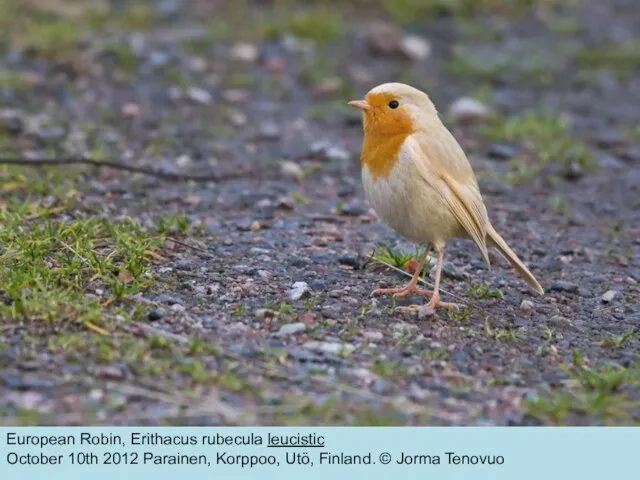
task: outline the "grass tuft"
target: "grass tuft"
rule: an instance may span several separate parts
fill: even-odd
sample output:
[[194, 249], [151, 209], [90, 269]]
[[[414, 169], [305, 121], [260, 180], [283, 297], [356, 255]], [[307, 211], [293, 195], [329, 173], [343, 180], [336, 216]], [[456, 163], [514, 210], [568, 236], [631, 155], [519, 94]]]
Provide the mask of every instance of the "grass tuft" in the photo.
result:
[[395, 250], [385, 246], [378, 246], [372, 258], [373, 263], [388, 264], [398, 268], [406, 268], [408, 263], [418, 258], [422, 253], [417, 247], [414, 253], [399, 250]]
[[343, 24], [342, 17], [337, 10], [325, 5], [315, 5], [310, 8], [303, 11], [292, 11], [285, 6], [280, 8], [280, 14], [275, 15], [264, 23], [263, 28], [263, 34], [267, 37], [278, 37], [286, 34], [290, 34], [300, 38], [308, 39], [320, 43], [324, 43], [341, 37], [345, 32], [345, 28]]
[[539, 113], [533, 112], [521, 116], [505, 118], [496, 117], [491, 121], [480, 126], [480, 135], [485, 139], [490, 141], [515, 142], [521, 144], [526, 150], [534, 155], [536, 159], [526, 158], [517, 158], [511, 161], [511, 168], [505, 179], [508, 183], [516, 184], [525, 183], [538, 175], [545, 166], [552, 164], [566, 169], [572, 165], [576, 165], [585, 170], [593, 170], [596, 166], [593, 156], [587, 145], [571, 136], [565, 119], [560, 115], [552, 113]]
[[594, 416], [604, 423], [618, 425], [634, 421], [633, 411], [640, 407], [640, 402], [630, 400], [630, 391], [637, 391], [640, 386], [640, 363], [626, 368], [616, 364], [600, 366], [596, 368], [592, 368], [585, 364], [584, 359], [579, 358], [570, 366], [561, 367], [569, 377], [571, 383], [568, 389], [550, 392], [545, 395], [527, 401], [524, 406], [525, 410], [529, 415], [554, 424], [575, 424], [576, 417], [587, 416]]
[[636, 41], [629, 41], [621, 44], [615, 44], [603, 45], [593, 48], [586, 48], [578, 52], [576, 59], [579, 66], [583, 72], [592, 73], [601, 70], [607, 70], [612, 72], [622, 80], [627, 80], [633, 76], [640, 68], [640, 44]]

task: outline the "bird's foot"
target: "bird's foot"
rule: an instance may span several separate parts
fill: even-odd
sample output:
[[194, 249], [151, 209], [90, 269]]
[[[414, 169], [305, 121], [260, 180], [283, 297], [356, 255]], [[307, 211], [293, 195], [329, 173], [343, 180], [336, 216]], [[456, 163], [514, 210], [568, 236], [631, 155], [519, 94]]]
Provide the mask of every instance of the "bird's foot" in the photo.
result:
[[410, 305], [406, 306], [399, 306], [395, 308], [396, 311], [404, 313], [414, 313], [419, 312], [419, 310], [425, 306], [422, 305]]
[[457, 303], [447, 302], [442, 302], [440, 301], [432, 305], [430, 304], [425, 305], [429, 308], [433, 308], [434, 310], [438, 308], [446, 309], [450, 309], [455, 311], [458, 312], [460, 311], [460, 307]]
[[431, 299], [426, 305], [413, 305], [396, 307], [396, 311], [407, 313], [417, 313], [420, 315], [433, 316], [438, 308], [451, 309], [458, 311], [460, 310], [460, 306], [456, 303], [442, 302], [438, 294], [432, 294]]
[[456, 311], [460, 311], [460, 307], [457, 303], [443, 302], [440, 299], [440, 295], [436, 292], [431, 298], [430, 302], [425, 306], [434, 310], [438, 308], [451, 309]]
[[382, 294], [393, 295], [394, 298], [401, 298], [413, 293], [430, 297], [434, 294], [432, 290], [422, 289], [410, 284], [402, 288], [381, 288], [374, 290], [370, 295], [373, 296], [378, 294]]

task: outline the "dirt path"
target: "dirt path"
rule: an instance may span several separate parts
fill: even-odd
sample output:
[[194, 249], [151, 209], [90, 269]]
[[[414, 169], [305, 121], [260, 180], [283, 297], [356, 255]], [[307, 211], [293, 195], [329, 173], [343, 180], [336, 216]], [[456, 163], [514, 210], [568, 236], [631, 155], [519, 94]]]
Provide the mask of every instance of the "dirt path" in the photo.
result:
[[[119, 9], [107, 2], [32, 2], [8, 2], [0, 16], [0, 156], [87, 154], [177, 172], [235, 171], [240, 168], [276, 173], [276, 179], [251, 178], [206, 184], [169, 181], [107, 169], [2, 167], [0, 207], [0, 415], [2, 424], [456, 424], [473, 425], [590, 424], [637, 424], [640, 419], [640, 60], [640, 13], [632, 1], [528, 2], [494, 10], [484, 0], [453, 9], [400, 9], [412, 2], [387, 1], [387, 10], [346, 1], [299, 11], [283, 2], [237, 2], [226, 10], [208, 1], [150, 1]], [[547, 289], [545, 297], [531, 298], [524, 283], [495, 255], [490, 273], [470, 242], [452, 243], [447, 252], [443, 289], [466, 309], [426, 320], [396, 313], [390, 298], [370, 298], [373, 288], [405, 282], [404, 266], [416, 250], [378, 222], [364, 201], [359, 176], [360, 118], [344, 104], [385, 81], [402, 81], [427, 90], [468, 154], [478, 175], [492, 221]], [[457, 102], [466, 96], [478, 100], [477, 107]]]

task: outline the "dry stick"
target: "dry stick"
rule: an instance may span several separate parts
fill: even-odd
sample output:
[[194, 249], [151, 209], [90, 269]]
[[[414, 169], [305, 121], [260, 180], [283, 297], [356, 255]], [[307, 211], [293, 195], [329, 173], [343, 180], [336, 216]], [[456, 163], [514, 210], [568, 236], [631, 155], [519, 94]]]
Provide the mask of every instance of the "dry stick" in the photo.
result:
[[201, 253], [205, 255], [209, 258], [215, 258], [212, 254], [205, 250], [201, 248], [187, 243], [177, 239], [174, 237], [169, 236], [165, 238], [171, 241], [186, 248], [188, 248]]
[[0, 158], [0, 164], [33, 167], [75, 165], [86, 165], [96, 167], [106, 167], [135, 173], [139, 173], [150, 176], [168, 180], [179, 181], [209, 182], [230, 180], [244, 178], [278, 178], [275, 174], [272, 176], [265, 176], [264, 172], [254, 170], [240, 169], [234, 172], [216, 173], [201, 175], [168, 172], [147, 167], [130, 165], [125, 163], [94, 159], [81, 156], [75, 157], [47, 158], [28, 158], [20, 157]]

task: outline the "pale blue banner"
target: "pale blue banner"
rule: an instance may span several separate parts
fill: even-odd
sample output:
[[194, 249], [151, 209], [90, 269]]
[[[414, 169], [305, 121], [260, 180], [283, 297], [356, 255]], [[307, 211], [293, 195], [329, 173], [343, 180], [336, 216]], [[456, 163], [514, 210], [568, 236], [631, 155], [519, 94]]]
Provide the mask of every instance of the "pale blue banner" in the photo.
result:
[[30, 427], [26, 428], [0, 428], [0, 478], [15, 480], [100, 480], [152, 478], [156, 480], [176, 480], [176, 474], [195, 479], [217, 478], [222, 479], [351, 479], [363, 475], [372, 479], [400, 478], [404, 479], [517, 480], [568, 478], [590, 479], [615, 478], [635, 478], [638, 474], [637, 457], [640, 444], [640, 427], [547, 427], [543, 428], [453, 427], [321, 427], [317, 428], [271, 427], [187, 427], [136, 428], [132, 427], [101, 428], [91, 427]]

